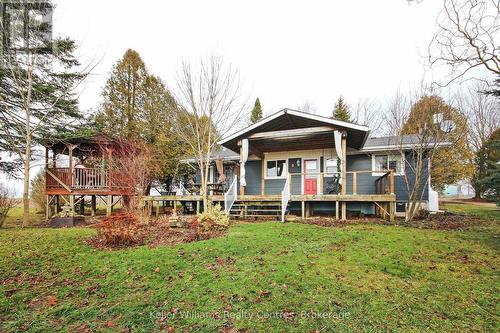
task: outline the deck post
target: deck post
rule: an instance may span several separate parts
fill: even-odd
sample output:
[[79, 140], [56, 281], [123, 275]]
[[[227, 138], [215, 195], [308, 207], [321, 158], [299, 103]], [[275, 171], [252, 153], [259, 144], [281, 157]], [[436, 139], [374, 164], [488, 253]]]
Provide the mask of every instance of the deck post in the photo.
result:
[[50, 196], [48, 195], [46, 195], [46, 221], [48, 221], [50, 217]]
[[79, 211], [80, 215], [84, 215], [85, 203], [85, 196], [82, 196], [80, 202]]
[[75, 212], [74, 207], [74, 197], [71, 193], [69, 196], [69, 203], [72, 214], [73, 213]]
[[339, 201], [335, 201], [335, 212], [336, 220], [340, 219], [339, 218]]
[[265, 167], [264, 163], [265, 163], [264, 157], [262, 157], [261, 162], [261, 195], [265, 195]]
[[341, 211], [342, 216], [342, 220], [346, 220], [347, 218], [346, 214], [347, 212], [347, 202], [342, 202], [342, 213]]
[[56, 196], [55, 200], [56, 198], [55, 210], [55, 214], [59, 213], [60, 211], [60, 195], [56, 195]]
[[393, 223], [395, 219], [395, 203], [396, 202], [392, 201], [390, 202], [389, 203], [389, 222]]
[[93, 218], [96, 214], [96, 195], [92, 195], [91, 198], [91, 215]]
[[106, 206], [106, 216], [111, 216], [112, 210], [112, 195], [107, 195]]
[[155, 199], [156, 204], [155, 211], [155, 216], [158, 217], [159, 215], [160, 205], [160, 201], [156, 200]]
[[197, 200], [196, 203], [196, 213], [199, 214], [200, 212], [200, 206], [201, 204], [199, 200]]
[[390, 193], [393, 194], [395, 193], [394, 187], [395, 189], [394, 178], [394, 170], [391, 170], [390, 173], [390, 183], [391, 181], [390, 188]]
[[301, 201], [301, 215], [302, 219], [305, 219], [305, 201]]
[[353, 195], [356, 195], [357, 193], [357, 172], [353, 172]]
[[[69, 158], [69, 188], [72, 189], [73, 185], [73, 146], [71, 143], [68, 147], [69, 155], [68, 160]], [[75, 210], [72, 207], [73, 211]], [[73, 197], [73, 201], [74, 203], [74, 199]], [[71, 203], [71, 198], [70, 201]]]

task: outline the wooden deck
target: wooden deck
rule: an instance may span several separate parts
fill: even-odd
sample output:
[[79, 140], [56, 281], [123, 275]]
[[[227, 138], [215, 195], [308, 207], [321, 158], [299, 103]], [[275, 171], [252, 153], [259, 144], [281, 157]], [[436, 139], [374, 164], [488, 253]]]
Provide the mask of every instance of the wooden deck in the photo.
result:
[[[291, 195], [290, 202], [301, 202], [305, 201], [310, 202], [388, 202], [395, 202], [396, 198], [394, 194], [376, 194], [354, 195], [342, 195], [324, 194], [322, 195]], [[168, 201], [191, 202], [201, 201], [203, 200], [201, 195], [187, 195], [183, 196], [169, 195], [163, 195], [159, 196], [149, 196], [143, 197], [143, 200], [148, 202], [153, 201]], [[256, 202], [272, 202], [281, 201], [281, 195], [243, 195], [237, 197], [237, 201]], [[209, 197], [211, 201], [220, 202], [224, 201], [224, 195], [214, 195]]]

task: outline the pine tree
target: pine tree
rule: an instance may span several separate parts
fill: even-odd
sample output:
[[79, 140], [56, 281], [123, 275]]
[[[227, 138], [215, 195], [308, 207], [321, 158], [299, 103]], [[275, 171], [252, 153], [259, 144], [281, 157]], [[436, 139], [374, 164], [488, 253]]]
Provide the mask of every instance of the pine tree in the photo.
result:
[[332, 118], [337, 120], [346, 121], [350, 121], [350, 116], [349, 107], [344, 101], [342, 97], [340, 96], [336, 104], [332, 113]]
[[481, 149], [481, 153], [484, 157], [484, 172], [478, 180], [484, 192], [484, 196], [495, 201], [500, 207], [500, 135], [500, 129], [497, 129], [490, 137]]
[[[9, 21], [4, 21], [0, 17], [0, 30], [3, 40], [7, 40], [3, 32], [22, 28], [21, 38], [15, 42], [3, 44], [0, 59], [0, 138], [0, 150], [10, 152], [16, 159], [14, 163], [4, 162], [0, 164], [0, 169], [16, 174], [22, 173], [23, 180], [23, 227], [29, 224], [29, 193], [31, 162], [40, 156], [38, 149], [45, 139], [67, 129], [83, 118], [78, 109], [78, 102], [75, 90], [79, 83], [85, 78], [86, 74], [81, 72], [80, 65], [74, 54], [77, 45], [73, 40], [66, 38], [48, 39], [52, 26], [50, 22], [39, 21], [39, 19], [52, 10], [52, 5], [48, 2], [21, 3], [19, 9], [24, 15], [12, 16]], [[35, 19], [27, 22], [28, 13], [36, 11]]]
[[252, 124], [255, 123], [261, 119], [262, 119], [263, 115], [261, 106], [259, 98], [257, 98], [255, 102], [254, 107], [252, 110], [250, 119]]

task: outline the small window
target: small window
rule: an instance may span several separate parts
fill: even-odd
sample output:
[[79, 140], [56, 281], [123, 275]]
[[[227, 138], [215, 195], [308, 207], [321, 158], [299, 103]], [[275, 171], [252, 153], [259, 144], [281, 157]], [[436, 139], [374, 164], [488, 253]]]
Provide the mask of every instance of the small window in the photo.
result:
[[325, 163], [325, 169], [326, 173], [334, 173], [338, 172], [338, 166], [337, 168], [338, 159], [336, 158], [334, 159], [327, 159]]
[[282, 178], [286, 176], [286, 160], [276, 160], [272, 161], [267, 161], [266, 172], [266, 177], [273, 178]]
[[402, 159], [401, 155], [375, 155], [373, 161], [373, 171], [387, 172], [389, 170], [393, 170], [397, 174], [402, 174], [403, 170], [403, 166]]

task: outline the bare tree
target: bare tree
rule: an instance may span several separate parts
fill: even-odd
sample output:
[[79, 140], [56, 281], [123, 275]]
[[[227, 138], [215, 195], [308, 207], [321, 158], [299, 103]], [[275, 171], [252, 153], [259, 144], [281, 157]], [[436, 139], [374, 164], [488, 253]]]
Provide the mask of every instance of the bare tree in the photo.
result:
[[3, 227], [4, 224], [9, 212], [15, 205], [16, 204], [16, 200], [12, 198], [11, 194], [8, 189], [3, 186], [3, 184], [0, 184], [0, 227]]
[[458, 94], [457, 99], [458, 103], [458, 107], [467, 119], [469, 139], [469, 143], [474, 154], [474, 160], [472, 162], [475, 168], [471, 181], [475, 191], [475, 197], [479, 198], [483, 191], [479, 179], [484, 175], [486, 162], [481, 155], [481, 149], [493, 132], [500, 127], [500, 101], [494, 96], [482, 93], [488, 88], [488, 84], [482, 81], [478, 81], [466, 88]]
[[238, 71], [229, 65], [225, 64], [222, 57], [212, 55], [206, 59], [201, 59], [199, 68], [193, 69], [189, 63], [183, 62], [177, 81], [177, 90], [175, 95], [178, 106], [175, 128], [181, 140], [188, 144], [196, 156], [201, 176], [201, 193], [205, 210], [208, 206], [208, 186], [210, 162], [210, 157], [218, 145], [218, 141], [229, 132], [234, 130], [241, 121], [247, 106], [248, 99], [243, 96]]
[[312, 101], [308, 100], [307, 100], [302, 104], [297, 106], [296, 108], [299, 112], [300, 111], [308, 113], [315, 114], [317, 113], [317, 108]]
[[[424, 93], [416, 93], [412, 95], [405, 95], [400, 92], [396, 92], [394, 96], [390, 101], [384, 120], [387, 130], [386, 134], [391, 135], [391, 140], [390, 144], [396, 147], [392, 153], [396, 164], [401, 163], [400, 169], [404, 170], [401, 176], [404, 180], [405, 189], [408, 199], [408, 205], [405, 220], [408, 222], [412, 221], [421, 209], [425, 191], [425, 187], [429, 185], [429, 165], [431, 165], [437, 149], [445, 144], [450, 144], [447, 140], [447, 129], [450, 125], [449, 120], [444, 117], [435, 116], [431, 122], [423, 117], [416, 117], [417, 123], [412, 125], [419, 129], [416, 133], [409, 135], [403, 135], [406, 124], [410, 121], [416, 121], [410, 118], [411, 113], [417, 102], [427, 95]], [[437, 110], [433, 110], [434, 106], [431, 102], [418, 106], [425, 109], [420, 112], [430, 115], [437, 114]]]
[[471, 71], [477, 68], [482, 68], [495, 75], [500, 75], [500, 61], [498, 49], [498, 33], [500, 29], [500, 0], [443, 0], [443, 9], [437, 19], [438, 30], [433, 37], [429, 47], [429, 61], [432, 66], [444, 65], [450, 67], [450, 73], [445, 83], [437, 83], [441, 86], [445, 86], [456, 80], [460, 80]]
[[366, 125], [372, 128], [372, 135], [377, 135], [383, 132], [382, 124], [383, 126], [382, 107], [376, 100], [367, 98], [360, 98], [355, 107], [352, 111], [352, 122]]

